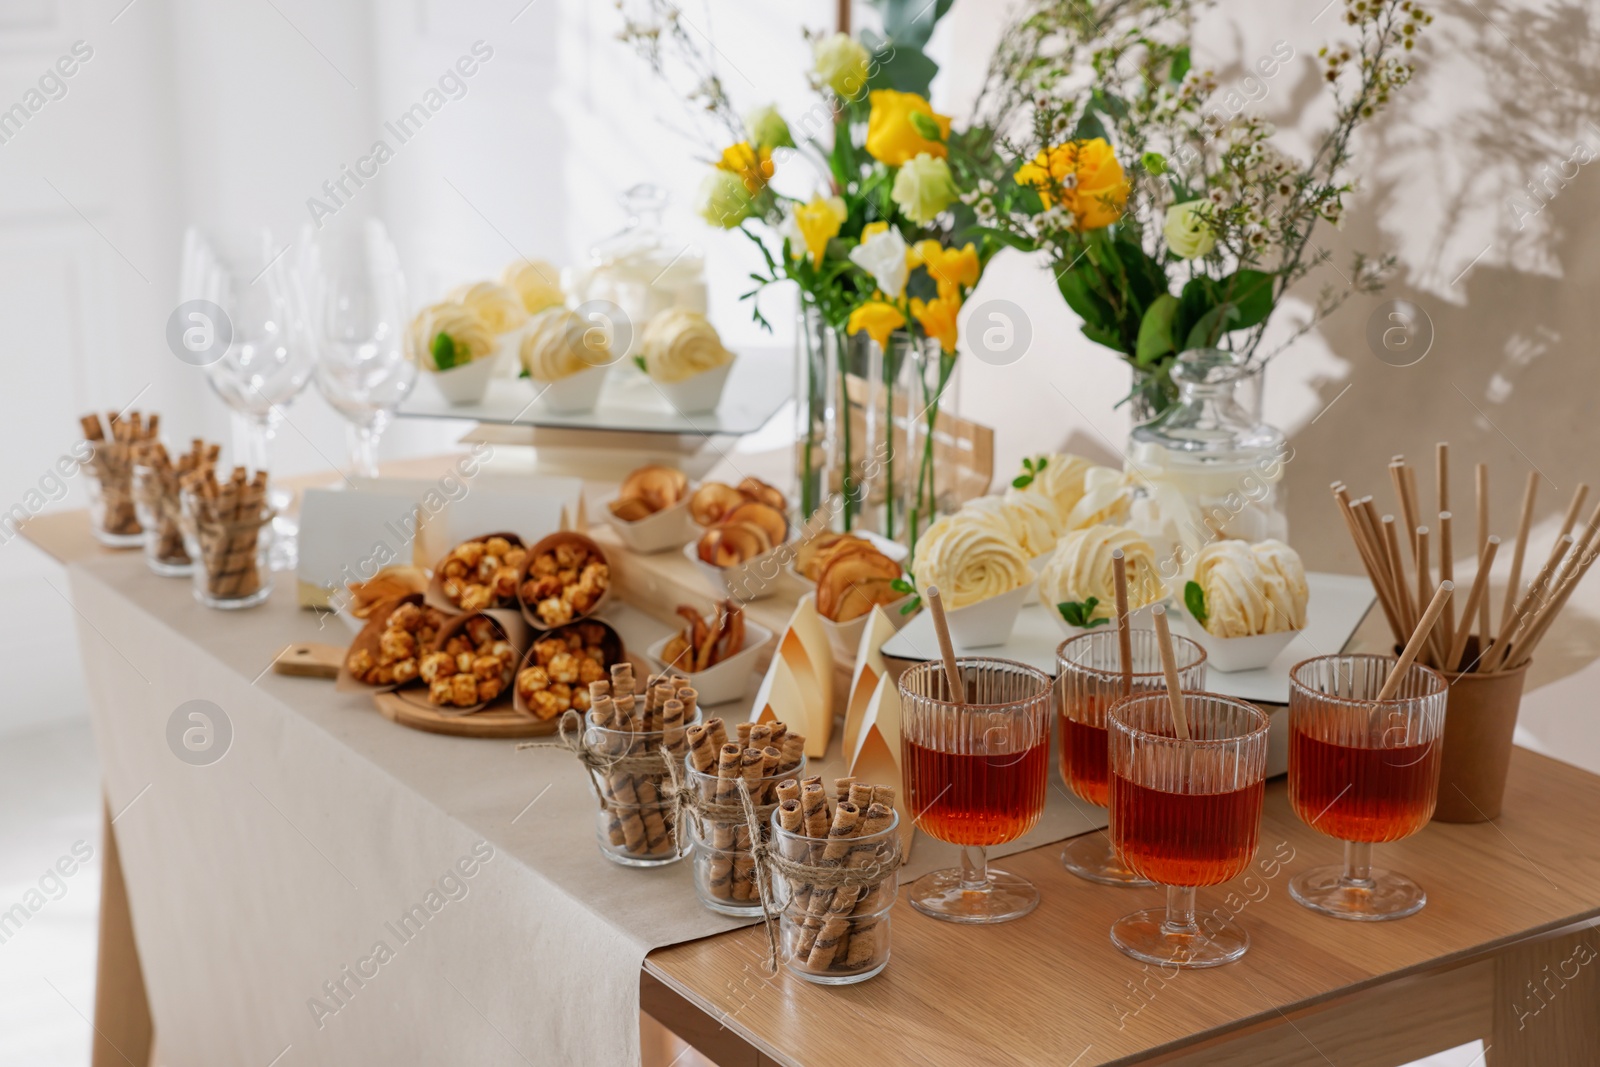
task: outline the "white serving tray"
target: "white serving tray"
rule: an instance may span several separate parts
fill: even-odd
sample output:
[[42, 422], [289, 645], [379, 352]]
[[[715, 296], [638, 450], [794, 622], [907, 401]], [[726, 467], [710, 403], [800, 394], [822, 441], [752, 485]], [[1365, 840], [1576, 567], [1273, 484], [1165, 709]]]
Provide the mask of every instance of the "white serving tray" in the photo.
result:
[[[1307, 627], [1265, 669], [1228, 673], [1212, 670], [1207, 671], [1207, 688], [1213, 692], [1261, 703], [1287, 704], [1289, 696], [1288, 670], [1296, 663], [1309, 657], [1340, 652], [1371, 608], [1376, 596], [1366, 577], [1311, 572], [1306, 576], [1310, 593]], [[1055, 650], [1063, 639], [1060, 630], [1034, 596], [1021, 610], [1010, 640], [1002, 645], [967, 650], [957, 641], [955, 652], [1017, 660], [1056, 676]], [[882, 646], [884, 656], [917, 661], [938, 658], [938, 647], [929, 612], [922, 612]], [[1195, 624], [1184, 616], [1184, 627]]]
[[536, 388], [528, 378], [493, 379], [482, 403], [448, 404], [429, 383], [421, 381], [397, 413], [404, 417], [462, 419], [491, 424], [616, 432], [742, 436], [760, 430], [792, 395], [792, 357], [783, 350], [768, 347], [742, 350], [733, 364], [722, 398], [715, 411], [700, 414], [678, 412], [644, 374], [624, 365], [611, 368], [593, 411], [570, 413], [556, 412], [536, 400]]

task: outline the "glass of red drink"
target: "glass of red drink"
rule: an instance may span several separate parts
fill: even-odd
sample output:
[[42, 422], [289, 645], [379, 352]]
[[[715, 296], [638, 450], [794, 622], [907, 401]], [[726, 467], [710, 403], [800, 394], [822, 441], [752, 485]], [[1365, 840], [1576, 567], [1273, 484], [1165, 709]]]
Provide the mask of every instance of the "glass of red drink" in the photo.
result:
[[1448, 684], [1439, 672], [1416, 663], [1409, 667], [1392, 699], [1376, 700], [1397, 658], [1377, 655], [1331, 655], [1305, 660], [1291, 670], [1289, 796], [1296, 815], [1312, 828], [1344, 841], [1344, 865], [1311, 869], [1294, 877], [1288, 886], [1292, 897], [1304, 906], [1334, 917], [1364, 921], [1395, 919], [1414, 914], [1427, 903], [1424, 890], [1405, 876], [1371, 867], [1372, 845], [1408, 837], [1430, 821], [1437, 797]]
[[[1066, 640], [1057, 649], [1060, 734], [1059, 768], [1063, 780], [1075, 795], [1093, 806], [1108, 807], [1110, 784], [1106, 710], [1126, 695], [1164, 690], [1165, 682], [1157, 637], [1153, 630], [1130, 631], [1130, 673], [1124, 677], [1117, 631], [1110, 627]], [[1110, 828], [1070, 839], [1061, 854], [1064, 867], [1080, 877], [1102, 884], [1148, 887], [1151, 883], [1132, 872], [1116, 854]], [[1171, 637], [1182, 690], [1204, 690], [1207, 655], [1201, 646], [1187, 637]]]
[[1032, 829], [1044, 811], [1050, 739], [1051, 678], [1035, 668], [1003, 659], [968, 657], [957, 660], [966, 692], [964, 702], [954, 700], [942, 660], [912, 666], [900, 678], [902, 757], [909, 808], [916, 825], [935, 838], [961, 846], [961, 867], [932, 872], [911, 885], [909, 901], [918, 911], [942, 920], [966, 923], [995, 923], [1022, 917], [1039, 904], [1038, 890], [1026, 879], [988, 868], [985, 847], [1013, 841]]
[[1112, 924], [1111, 939], [1122, 952], [1145, 962], [1191, 968], [1211, 967], [1236, 960], [1246, 952], [1250, 938], [1242, 927], [1215, 914], [1197, 923], [1195, 908], [1196, 887], [1219, 884], [1237, 876], [1249, 866], [1257, 847], [1266, 768], [1268, 717], [1260, 708], [1243, 701], [1202, 692], [1183, 692], [1190, 740], [1177, 738], [1169, 697], [1162, 692], [1134, 695], [1113, 705], [1108, 712], [1113, 844], [1133, 873], [1167, 887], [1166, 908], [1137, 911]]

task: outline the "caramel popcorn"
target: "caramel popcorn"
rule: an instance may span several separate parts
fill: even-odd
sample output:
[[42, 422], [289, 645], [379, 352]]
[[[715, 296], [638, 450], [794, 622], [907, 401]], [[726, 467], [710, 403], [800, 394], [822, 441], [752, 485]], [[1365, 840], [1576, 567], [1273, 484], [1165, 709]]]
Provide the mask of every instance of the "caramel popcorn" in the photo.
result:
[[527, 549], [503, 536], [492, 536], [481, 540], [469, 541], [455, 547], [439, 566], [441, 590], [446, 597], [465, 611], [479, 611], [495, 607], [510, 606], [516, 599], [518, 577], [527, 556]]
[[608, 678], [611, 661], [606, 646], [611, 637], [607, 628], [599, 623], [586, 621], [562, 627], [535, 642], [531, 650], [528, 664], [521, 669], [516, 678], [516, 690], [524, 705], [538, 719], [548, 722], [571, 708], [586, 713], [590, 705], [588, 683]]

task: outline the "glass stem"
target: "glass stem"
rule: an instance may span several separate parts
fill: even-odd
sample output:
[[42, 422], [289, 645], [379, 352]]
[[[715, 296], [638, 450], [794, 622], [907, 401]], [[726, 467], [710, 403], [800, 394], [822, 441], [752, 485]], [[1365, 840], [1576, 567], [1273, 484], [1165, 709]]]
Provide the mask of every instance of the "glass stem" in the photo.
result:
[[1341, 877], [1341, 882], [1348, 886], [1367, 887], [1372, 886], [1371, 871], [1371, 863], [1372, 843], [1361, 841], [1345, 841], [1344, 846], [1344, 868]]
[[961, 858], [961, 887], [964, 892], [987, 892], [989, 888], [986, 858], [986, 849], [982, 846], [962, 846], [960, 850]]
[[374, 478], [378, 476], [377, 447], [381, 430], [376, 424], [351, 424], [347, 431], [351, 460], [352, 473], [361, 476]]
[[1196, 935], [1199, 931], [1195, 919], [1196, 888], [1191, 886], [1167, 886], [1167, 912], [1163, 931], [1169, 934], [1179, 934]]

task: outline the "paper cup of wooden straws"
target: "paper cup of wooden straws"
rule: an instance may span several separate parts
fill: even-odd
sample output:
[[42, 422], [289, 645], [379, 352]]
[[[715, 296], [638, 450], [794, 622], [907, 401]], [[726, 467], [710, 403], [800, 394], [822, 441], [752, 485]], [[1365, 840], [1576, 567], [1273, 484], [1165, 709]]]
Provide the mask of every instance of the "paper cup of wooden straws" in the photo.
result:
[[258, 471], [252, 479], [242, 467], [235, 467], [229, 479], [221, 480], [212, 467], [193, 471], [182, 480], [180, 491], [181, 517], [186, 552], [193, 561], [194, 598], [206, 606], [222, 609], [240, 609], [260, 604], [270, 595], [272, 583], [268, 554], [271, 545], [273, 509], [267, 502], [266, 472]]
[[147, 422], [138, 411], [125, 414], [112, 412], [103, 423], [97, 414], [84, 415], [80, 420], [91, 454], [86, 464], [91, 476], [88, 482], [92, 533], [101, 543], [113, 548], [132, 548], [144, 545], [144, 533], [138, 517], [134, 491], [134, 466], [143, 449], [156, 442], [160, 424], [160, 415], [151, 414]]
[[194, 438], [190, 452], [180, 455], [175, 463], [159, 440], [146, 445], [134, 467], [134, 494], [138, 517], [143, 530], [146, 562], [152, 572], [164, 576], [189, 576], [194, 566], [184, 544], [181, 519], [181, 482], [190, 474], [215, 467], [220, 450], [218, 445], [206, 445], [200, 438]]
[[[1557, 541], [1546, 557], [1530, 553], [1528, 543], [1540, 474], [1528, 472], [1504, 598], [1498, 608], [1492, 603], [1490, 575], [1502, 541], [1490, 532], [1489, 469], [1475, 464], [1475, 568], [1470, 590], [1458, 613], [1453, 604], [1437, 621], [1416, 660], [1441, 671], [1449, 682], [1436, 821], [1481, 823], [1499, 816], [1525, 676], [1537, 647], [1600, 552], [1600, 507], [1595, 507], [1582, 531], [1575, 528], [1589, 488], [1580, 484], [1568, 504]], [[1414, 467], [1395, 455], [1388, 468], [1397, 514], [1379, 514], [1372, 495], [1353, 500], [1342, 482], [1331, 487], [1398, 644], [1403, 644], [1419, 618], [1435, 581], [1456, 580], [1458, 534], [1450, 499], [1449, 444], [1436, 445], [1434, 519], [1427, 516]]]
[[773, 815], [769, 864], [779, 912], [779, 934], [785, 966], [798, 977], [817, 984], [840, 985], [862, 982], [882, 972], [890, 959], [890, 911], [899, 890], [897, 873], [902, 857], [893, 787], [864, 785], [852, 779], [836, 780], [832, 807], [820, 778], [815, 776], [778, 785], [779, 807]]
[[738, 723], [731, 738], [721, 718], [714, 718], [688, 729], [689, 754], [686, 760], [686, 782], [695, 890], [702, 904], [711, 910], [730, 915], [759, 916], [763, 909], [755, 875], [749, 819], [738, 788], [741, 780], [747, 788], [762, 839], [778, 806], [780, 785], [788, 781], [798, 791], [797, 780], [805, 770], [804, 736], [788, 730], [785, 724]]

